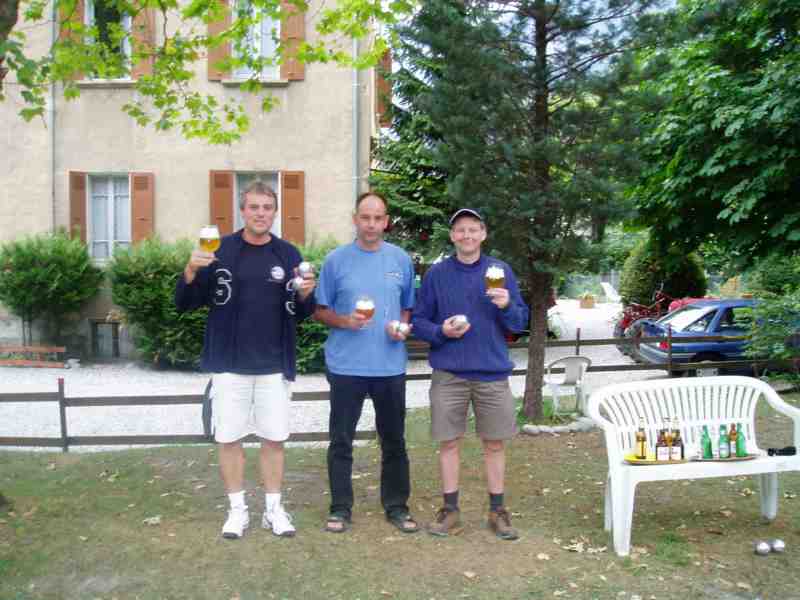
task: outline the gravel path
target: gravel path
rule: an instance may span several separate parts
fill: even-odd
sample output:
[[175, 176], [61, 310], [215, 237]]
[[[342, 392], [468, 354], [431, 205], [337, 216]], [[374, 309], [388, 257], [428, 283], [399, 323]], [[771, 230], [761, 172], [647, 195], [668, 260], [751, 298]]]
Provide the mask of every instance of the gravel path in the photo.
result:
[[[64, 377], [67, 396], [147, 395], [168, 394], [202, 394], [208, 379], [208, 374], [156, 370], [136, 363], [96, 364], [76, 369], [35, 369], [11, 367], [0, 368], [0, 393], [47, 391], [56, 391], [58, 377]], [[200, 406], [76, 408], [67, 409], [70, 435], [156, 434], [161, 433], [186, 434], [202, 433]], [[560, 328], [563, 339], [574, 339], [577, 327], [581, 328], [581, 339], [611, 338], [612, 319], [620, 310], [618, 303], [598, 304], [594, 309], [580, 309], [576, 300], [560, 300], [550, 315]], [[1, 403], [0, 408], [0, 436], [59, 436], [58, 407], [49, 403]], [[290, 430], [297, 432], [327, 430], [328, 406], [326, 402], [294, 402]], [[664, 371], [593, 373], [586, 377], [592, 389], [614, 382], [665, 377]], [[631, 362], [612, 346], [590, 346], [580, 350], [596, 364], [618, 364]], [[413, 381], [407, 383], [407, 403], [409, 407], [427, 406], [428, 381]], [[327, 384], [323, 375], [300, 375], [292, 388], [296, 391], [326, 390]], [[374, 416], [370, 402], [366, 403], [359, 429], [374, 428]], [[547, 362], [574, 353], [573, 348], [552, 348], [547, 351]], [[431, 372], [426, 361], [411, 361], [408, 369], [409, 373]], [[527, 350], [519, 349], [511, 352], [518, 369], [527, 364]], [[513, 377], [511, 387], [516, 396], [524, 391], [524, 377]]]

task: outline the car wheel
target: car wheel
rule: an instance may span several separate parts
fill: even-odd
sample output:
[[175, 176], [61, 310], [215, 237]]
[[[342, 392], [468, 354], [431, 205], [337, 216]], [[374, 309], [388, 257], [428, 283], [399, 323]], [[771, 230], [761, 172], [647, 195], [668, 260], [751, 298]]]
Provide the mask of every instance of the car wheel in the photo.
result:
[[644, 334], [642, 324], [638, 322], [634, 322], [626, 329], [625, 334], [626, 337], [632, 338], [632, 342], [628, 347], [628, 354], [635, 362], [640, 363], [645, 362], [639, 352], [639, 340]]

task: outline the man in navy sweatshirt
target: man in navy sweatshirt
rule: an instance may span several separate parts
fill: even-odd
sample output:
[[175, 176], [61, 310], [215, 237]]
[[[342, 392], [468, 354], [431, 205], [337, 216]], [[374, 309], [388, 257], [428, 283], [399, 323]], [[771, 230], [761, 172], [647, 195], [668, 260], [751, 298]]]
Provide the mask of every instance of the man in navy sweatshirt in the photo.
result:
[[289, 436], [289, 383], [295, 379], [296, 322], [314, 312], [314, 274], [305, 274], [302, 281], [292, 282], [301, 259], [298, 249], [270, 232], [278, 210], [278, 199], [274, 191], [261, 181], [253, 181], [241, 194], [239, 205], [244, 225], [243, 229], [223, 238], [216, 253], [194, 250], [176, 285], [175, 302], [179, 312], [209, 307], [201, 364], [202, 369], [213, 372], [213, 413], [215, 438], [219, 445], [220, 472], [230, 501], [230, 509], [221, 534], [226, 539], [241, 539], [250, 522], [244, 487], [245, 458], [241, 440], [253, 432], [261, 439], [260, 469], [265, 491], [265, 509], [261, 525], [277, 536], [292, 537], [296, 529], [280, 501], [284, 466], [284, 442]]
[[468, 408], [472, 404], [476, 422], [476, 431], [482, 440], [489, 497], [488, 526], [500, 539], [515, 540], [518, 536], [511, 524], [510, 515], [504, 504], [505, 444], [516, 432], [514, 402], [509, 383], [512, 367], [505, 338], [506, 332], [520, 332], [528, 327], [529, 310], [521, 298], [513, 272], [505, 262], [481, 254], [481, 246], [486, 237], [486, 227], [481, 215], [475, 210], [463, 207], [450, 218], [450, 237], [457, 253], [430, 268], [424, 277], [412, 318], [415, 335], [429, 342], [431, 347], [429, 358], [433, 371], [430, 392], [432, 438], [440, 443], [439, 465], [443, 491], [443, 506], [428, 528], [429, 533], [438, 536], [455, 535], [462, 530], [458, 501], [459, 485], [460, 442], [465, 434]]

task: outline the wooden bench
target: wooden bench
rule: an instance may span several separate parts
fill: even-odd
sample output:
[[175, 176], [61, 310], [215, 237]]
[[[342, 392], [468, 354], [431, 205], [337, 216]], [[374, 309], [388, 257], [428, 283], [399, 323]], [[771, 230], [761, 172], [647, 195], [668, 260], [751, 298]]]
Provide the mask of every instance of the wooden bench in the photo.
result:
[[[48, 368], [63, 368], [66, 364], [62, 361], [58, 360], [58, 355], [66, 353], [66, 348], [59, 346], [0, 346], [0, 366], [18, 366]], [[42, 358], [46, 356], [49, 358]]]
[[[778, 485], [777, 473], [800, 470], [800, 456], [768, 456], [759, 449], [756, 438], [755, 421], [757, 403], [762, 399], [778, 412], [788, 416], [793, 420], [793, 445], [800, 446], [800, 409], [785, 403], [768, 384], [755, 378], [735, 376], [722, 376], [633, 382], [608, 386], [594, 392], [589, 399], [588, 414], [604, 431], [608, 460], [608, 472], [605, 490], [605, 530], [612, 532], [614, 549], [619, 556], [629, 555], [635, 491], [637, 484], [642, 482], [750, 475], [757, 476], [760, 492], [761, 514], [769, 521], [777, 516]], [[721, 424], [741, 423], [746, 438], [748, 454], [758, 455], [754, 460], [730, 461], [700, 461], [647, 465], [630, 465], [623, 458], [632, 452], [640, 417], [645, 420], [649, 449], [653, 452], [657, 432], [666, 418], [678, 418], [682, 438], [688, 446], [697, 448], [700, 444], [698, 431], [706, 424], [711, 435], [717, 435]]]

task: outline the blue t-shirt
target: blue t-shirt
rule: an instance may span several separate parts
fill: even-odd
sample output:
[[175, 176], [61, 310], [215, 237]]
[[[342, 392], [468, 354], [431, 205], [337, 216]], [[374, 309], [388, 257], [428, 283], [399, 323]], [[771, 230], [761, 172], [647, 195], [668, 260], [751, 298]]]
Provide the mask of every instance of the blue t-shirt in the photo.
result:
[[361, 376], [391, 376], [405, 373], [407, 358], [405, 343], [391, 339], [384, 328], [389, 321], [400, 319], [401, 310], [412, 310], [414, 301], [414, 272], [411, 260], [405, 250], [384, 241], [377, 251], [365, 251], [354, 242], [335, 249], [327, 257], [322, 267], [316, 292], [317, 305], [328, 307], [338, 314], [347, 315], [354, 311], [356, 300], [363, 295], [369, 296], [375, 302], [375, 313], [370, 324], [360, 330], [331, 328], [325, 346], [325, 357], [328, 370], [335, 374]]

